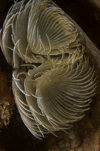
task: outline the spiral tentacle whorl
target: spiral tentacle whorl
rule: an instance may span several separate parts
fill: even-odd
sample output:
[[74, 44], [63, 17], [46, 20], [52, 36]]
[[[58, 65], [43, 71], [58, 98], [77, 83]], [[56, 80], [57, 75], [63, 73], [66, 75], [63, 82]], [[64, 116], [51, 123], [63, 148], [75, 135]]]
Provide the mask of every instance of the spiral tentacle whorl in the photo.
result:
[[95, 93], [96, 85], [96, 78], [94, 68], [86, 54], [87, 48], [85, 45], [85, 41], [84, 34], [83, 38], [76, 26], [66, 15], [62, 9], [61, 9], [55, 4], [50, 0], [23, 0], [14, 4], [9, 11], [5, 20], [1, 34], [1, 44], [2, 50], [6, 59], [8, 63], [12, 65], [14, 69], [12, 87], [13, 85], [13, 91], [16, 103], [22, 119], [24, 123], [34, 136], [38, 138], [42, 138], [46, 132], [54, 133], [55, 131], [64, 130], [71, 128], [75, 122], [83, 118], [85, 114], [85, 111], [89, 110], [92, 99]]

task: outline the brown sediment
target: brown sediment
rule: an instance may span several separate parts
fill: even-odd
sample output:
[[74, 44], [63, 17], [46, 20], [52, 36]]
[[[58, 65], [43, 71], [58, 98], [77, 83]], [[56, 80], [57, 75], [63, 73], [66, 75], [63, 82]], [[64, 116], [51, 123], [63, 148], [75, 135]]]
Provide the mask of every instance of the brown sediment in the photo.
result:
[[4, 98], [0, 97], [0, 128], [1, 128], [8, 125], [10, 123], [10, 119], [12, 114], [12, 108], [9, 102], [10, 101], [8, 101]]
[[9, 89], [11, 89], [8, 85], [7, 77], [1, 72], [0, 73], [0, 128], [1, 128], [8, 125], [9, 124], [12, 113], [12, 110], [14, 102], [11, 94], [11, 90]]

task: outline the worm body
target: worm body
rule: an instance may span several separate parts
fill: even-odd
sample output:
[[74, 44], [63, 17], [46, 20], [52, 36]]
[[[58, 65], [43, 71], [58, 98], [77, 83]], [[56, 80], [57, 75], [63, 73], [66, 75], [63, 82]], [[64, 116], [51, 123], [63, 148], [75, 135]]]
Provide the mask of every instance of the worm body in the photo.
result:
[[3, 53], [8, 63], [14, 68], [13, 75], [12, 89], [19, 112], [23, 121], [26, 126], [35, 137], [40, 138], [44, 137], [44, 134], [49, 133], [53, 133], [56, 131], [70, 129], [74, 123], [78, 121], [84, 117], [86, 111], [89, 110], [94, 94], [95, 96], [96, 83], [96, 79], [95, 72], [94, 68], [86, 54], [88, 48], [86, 44], [86, 40], [83, 32], [80, 32], [80, 28], [70, 19], [62, 9], [58, 7], [55, 3], [50, 0], [24, 0], [15, 3], [10, 9], [6, 17], [1, 34], [1, 45]]

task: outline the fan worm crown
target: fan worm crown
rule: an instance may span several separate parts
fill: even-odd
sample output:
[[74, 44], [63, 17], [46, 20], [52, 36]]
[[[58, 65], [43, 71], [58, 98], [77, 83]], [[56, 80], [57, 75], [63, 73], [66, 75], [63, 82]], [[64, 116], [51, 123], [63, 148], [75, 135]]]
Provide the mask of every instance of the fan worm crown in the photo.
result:
[[86, 54], [88, 48], [86, 44], [84, 33], [80, 32], [79, 28], [65, 13], [62, 9], [58, 7], [55, 3], [50, 0], [24, 0], [15, 3], [10, 9], [6, 17], [1, 34], [1, 45], [3, 53], [8, 63], [14, 68], [13, 75], [12, 89], [19, 112], [23, 121], [26, 126], [35, 137], [40, 138], [44, 137], [44, 134], [49, 133], [54, 133], [56, 131], [70, 129], [74, 123], [78, 121], [84, 117], [86, 111], [89, 110], [94, 94], [95, 96], [96, 83], [96, 79], [95, 72], [94, 68]]

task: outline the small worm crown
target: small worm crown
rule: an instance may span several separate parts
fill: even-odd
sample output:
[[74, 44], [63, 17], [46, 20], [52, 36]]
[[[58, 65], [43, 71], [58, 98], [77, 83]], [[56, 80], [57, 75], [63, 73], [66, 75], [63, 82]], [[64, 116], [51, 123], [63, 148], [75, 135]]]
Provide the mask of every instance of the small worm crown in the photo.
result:
[[56, 131], [70, 129], [73, 125], [76, 122], [83, 118], [85, 114], [85, 111], [89, 110], [92, 99], [95, 93], [96, 85], [96, 78], [94, 68], [90, 63], [89, 59], [86, 54], [87, 48], [85, 44], [85, 40], [84, 35], [82, 36], [73, 22], [65, 13], [62, 9], [58, 7], [55, 3], [50, 0], [23, 0], [19, 2], [16, 2], [10, 9], [6, 17], [1, 33], [1, 47], [4, 55], [8, 63], [14, 68], [13, 75], [12, 86], [13, 92], [18, 109], [22, 119], [24, 123], [29, 130], [35, 137], [40, 138], [44, 137], [44, 134], [49, 133], [54, 133]]

